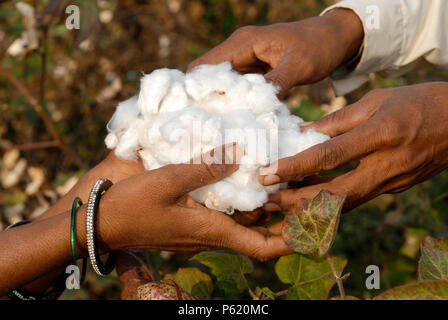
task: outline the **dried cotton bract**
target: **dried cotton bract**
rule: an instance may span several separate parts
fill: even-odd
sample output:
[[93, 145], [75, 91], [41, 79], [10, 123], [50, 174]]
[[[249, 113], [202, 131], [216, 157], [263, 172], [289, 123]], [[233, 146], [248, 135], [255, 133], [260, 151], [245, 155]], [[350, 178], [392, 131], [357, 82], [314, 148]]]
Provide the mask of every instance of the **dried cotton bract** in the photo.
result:
[[236, 142], [245, 148], [245, 155], [241, 158], [239, 169], [230, 176], [214, 184], [203, 187], [191, 193], [193, 198], [211, 208], [231, 214], [236, 210], [249, 211], [262, 206], [267, 200], [268, 193], [277, 192], [279, 185], [264, 187], [258, 182], [257, 177], [260, 168], [281, 158], [294, 155], [316, 144], [326, 141], [329, 137], [313, 130], [301, 132], [298, 124], [302, 122], [300, 118], [290, 114], [288, 107], [276, 98], [277, 89], [265, 80], [262, 75], [252, 74], [240, 75], [231, 69], [231, 64], [226, 62], [218, 65], [204, 65], [197, 68], [192, 73], [185, 74], [177, 70], [163, 69], [156, 70], [141, 79], [141, 87], [139, 95], [120, 103], [108, 126], [109, 133], [105, 141], [108, 148], [114, 149], [117, 156], [125, 159], [134, 160], [140, 157], [146, 169], [150, 170], [174, 163], [183, 163], [225, 143]]

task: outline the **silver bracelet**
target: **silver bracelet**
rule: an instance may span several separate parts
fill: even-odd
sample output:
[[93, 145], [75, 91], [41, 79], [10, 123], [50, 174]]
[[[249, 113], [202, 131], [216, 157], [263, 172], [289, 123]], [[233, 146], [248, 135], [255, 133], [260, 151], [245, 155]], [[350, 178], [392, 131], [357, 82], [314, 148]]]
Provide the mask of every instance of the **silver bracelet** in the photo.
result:
[[86, 225], [86, 231], [87, 247], [90, 260], [92, 267], [97, 274], [103, 276], [107, 275], [114, 269], [116, 260], [116, 252], [112, 251], [110, 253], [105, 265], [101, 262], [96, 242], [96, 234], [95, 230], [96, 220], [96, 214], [98, 210], [99, 203], [102, 193], [110, 188], [113, 184], [111, 181], [105, 178], [100, 178], [95, 184], [90, 193], [87, 204]]

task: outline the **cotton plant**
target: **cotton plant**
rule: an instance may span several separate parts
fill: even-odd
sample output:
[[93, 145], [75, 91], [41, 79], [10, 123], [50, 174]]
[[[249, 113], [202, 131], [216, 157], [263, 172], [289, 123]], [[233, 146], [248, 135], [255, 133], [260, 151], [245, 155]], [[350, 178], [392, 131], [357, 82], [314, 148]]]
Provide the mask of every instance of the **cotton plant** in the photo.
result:
[[277, 192], [284, 185], [262, 186], [257, 178], [260, 169], [281, 158], [292, 156], [312, 146], [326, 141], [329, 137], [313, 130], [301, 131], [299, 124], [304, 120], [291, 114], [288, 107], [277, 98], [278, 89], [260, 74], [249, 74], [241, 75], [234, 71], [230, 63], [226, 62], [218, 65], [203, 65], [186, 74], [178, 70], [163, 68], [143, 76], [139, 94], [119, 104], [107, 127], [109, 133], [105, 140], [107, 147], [113, 150], [118, 157], [129, 160], [141, 159], [146, 169], [151, 170], [170, 164], [185, 163], [221, 145], [234, 142], [244, 149], [243, 155], [239, 162], [239, 169], [228, 177], [218, 182], [198, 189], [190, 193], [195, 200], [210, 208], [231, 214], [235, 211], [250, 211], [262, 206], [268, 200], [268, 194]]

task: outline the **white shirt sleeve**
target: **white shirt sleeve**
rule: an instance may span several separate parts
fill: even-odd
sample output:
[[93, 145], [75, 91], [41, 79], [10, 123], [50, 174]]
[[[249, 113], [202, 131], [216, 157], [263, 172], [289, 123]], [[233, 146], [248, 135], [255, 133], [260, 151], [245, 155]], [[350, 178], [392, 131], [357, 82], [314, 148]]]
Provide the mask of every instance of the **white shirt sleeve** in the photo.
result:
[[365, 35], [363, 44], [357, 56], [335, 70], [331, 77], [336, 93], [342, 95], [355, 89], [368, 80], [368, 73], [382, 71], [390, 71], [398, 73], [409, 70], [416, 61], [423, 59], [432, 64], [448, 68], [448, 0], [344, 0], [324, 10], [321, 15], [335, 8], [345, 8], [353, 10], [362, 21]]

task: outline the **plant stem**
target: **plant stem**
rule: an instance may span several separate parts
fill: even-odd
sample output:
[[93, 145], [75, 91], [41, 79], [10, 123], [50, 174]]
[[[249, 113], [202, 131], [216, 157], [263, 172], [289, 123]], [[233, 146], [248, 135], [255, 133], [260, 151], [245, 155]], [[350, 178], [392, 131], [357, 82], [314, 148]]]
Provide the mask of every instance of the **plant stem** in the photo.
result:
[[14, 145], [4, 149], [6, 150], [17, 149], [21, 151], [25, 151], [50, 148], [56, 147], [60, 147], [58, 141], [54, 140], [51, 141], [33, 142], [25, 144], [19, 145]]
[[288, 290], [289, 289], [287, 289], [280, 291], [273, 294], [277, 297], [280, 296], [287, 294]]
[[435, 203], [442, 200], [447, 197], [448, 197], [448, 192], [445, 193], [435, 198], [432, 202], [433, 203]]
[[13, 74], [5, 68], [0, 64], [0, 74], [4, 75], [17, 89], [28, 101], [31, 105], [35, 111], [40, 117], [44, 123], [46, 128], [57, 142], [59, 147], [65, 152], [71, 162], [75, 164], [79, 167], [85, 169], [88, 167], [79, 157], [68, 145], [60, 134], [57, 130], [52, 120], [43, 108], [41, 104], [37, 100], [31, 93], [27, 87]]
[[337, 272], [337, 271], [331, 258], [328, 254], [328, 253], [325, 255], [327, 259], [329, 264], [338, 287], [341, 299], [341, 300], [345, 300], [345, 293], [341, 277], [341, 274]]
[[251, 296], [253, 300], [256, 300], [257, 296], [256, 295], [250, 288], [251, 287], [248, 287], [248, 291]]
[[44, 104], [45, 94], [46, 81], [47, 65], [47, 43], [48, 29], [46, 25], [42, 25], [41, 27], [42, 33], [42, 43], [41, 48], [42, 46], [41, 59], [41, 68], [40, 83], [40, 87], [38, 100], [40, 103], [46, 105]]

